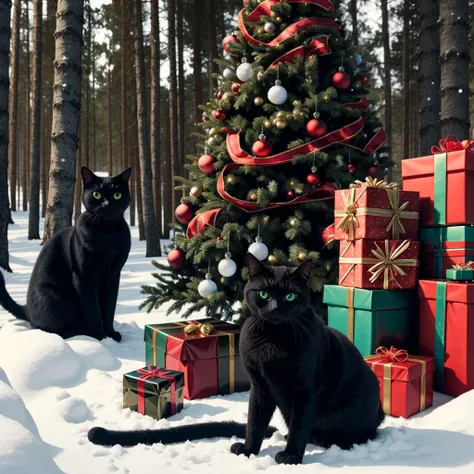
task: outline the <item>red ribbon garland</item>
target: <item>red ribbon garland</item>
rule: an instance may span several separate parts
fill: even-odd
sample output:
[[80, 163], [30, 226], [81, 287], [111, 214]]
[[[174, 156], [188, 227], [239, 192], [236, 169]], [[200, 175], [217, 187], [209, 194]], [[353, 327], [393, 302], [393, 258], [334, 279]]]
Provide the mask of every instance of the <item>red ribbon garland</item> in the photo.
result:
[[[280, 3], [281, 0], [264, 0], [247, 16], [246, 21], [252, 22], [256, 22], [260, 20], [261, 16], [270, 16], [272, 12], [271, 6], [275, 4]], [[288, 4], [295, 3], [302, 3], [314, 5], [318, 6], [327, 11], [334, 13], [335, 9], [334, 4], [329, 0], [288, 0], [286, 1]], [[247, 5], [247, 2], [244, 3]]]
[[474, 140], [465, 140], [461, 142], [457, 136], [453, 134], [451, 134], [444, 138], [439, 141], [439, 146], [434, 145], [431, 149], [432, 154], [438, 154], [456, 151], [460, 151], [464, 150], [468, 152], [474, 152]]
[[342, 107], [345, 107], [355, 109], [359, 109], [363, 111], [365, 111], [369, 109], [370, 105], [367, 98], [365, 96], [356, 101], [357, 102], [347, 103], [343, 104]]
[[145, 381], [148, 379], [163, 378], [168, 380], [172, 383], [170, 384], [171, 400], [171, 415], [175, 415], [177, 413], [176, 392], [176, 381], [169, 371], [164, 369], [155, 367], [148, 365], [148, 370], [143, 369], [139, 369], [137, 372], [144, 375], [137, 380], [138, 398], [138, 412], [145, 415]]
[[197, 214], [190, 222], [187, 228], [186, 236], [189, 240], [196, 235], [200, 235], [203, 234], [204, 230], [207, 225], [215, 226], [217, 217], [219, 213], [222, 208], [218, 208], [212, 210]]
[[389, 362], [405, 362], [409, 356], [407, 350], [399, 350], [392, 346], [388, 350], [385, 346], [381, 346], [376, 349], [376, 355], [378, 355], [380, 359], [380, 362], [386, 363]]

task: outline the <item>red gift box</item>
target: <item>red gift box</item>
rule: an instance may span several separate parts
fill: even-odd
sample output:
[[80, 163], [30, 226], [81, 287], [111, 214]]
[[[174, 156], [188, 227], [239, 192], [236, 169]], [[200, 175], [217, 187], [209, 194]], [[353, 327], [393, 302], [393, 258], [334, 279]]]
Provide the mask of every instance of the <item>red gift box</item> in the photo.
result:
[[412, 241], [378, 240], [370, 240], [363, 239], [350, 242], [345, 241], [340, 243], [339, 273], [339, 285], [367, 289], [383, 289], [387, 290], [406, 289], [412, 289], [416, 287], [419, 262], [419, 242]]
[[474, 171], [474, 151], [471, 147], [446, 153], [439, 153], [429, 156], [402, 160], [402, 167], [403, 189], [407, 191], [418, 191], [420, 195], [420, 213], [421, 225], [427, 227], [450, 225], [470, 225], [474, 224]]
[[389, 184], [372, 178], [367, 178], [365, 182], [356, 181], [349, 190], [340, 190], [335, 192], [335, 240], [376, 239], [391, 239], [395, 240], [406, 239], [418, 240], [419, 222], [419, 194], [415, 192], [400, 191], [398, 184], [394, 183]]
[[379, 380], [380, 398], [384, 412], [389, 416], [407, 418], [431, 406], [433, 401], [433, 379], [434, 361], [433, 357], [415, 356], [409, 356], [406, 351], [393, 348], [388, 349], [381, 347], [376, 350], [376, 355], [368, 356], [364, 358]]
[[428, 356], [435, 356], [435, 390], [454, 396], [458, 396], [474, 388], [474, 283], [424, 280], [419, 280], [420, 311], [419, 324], [419, 349], [422, 354]]

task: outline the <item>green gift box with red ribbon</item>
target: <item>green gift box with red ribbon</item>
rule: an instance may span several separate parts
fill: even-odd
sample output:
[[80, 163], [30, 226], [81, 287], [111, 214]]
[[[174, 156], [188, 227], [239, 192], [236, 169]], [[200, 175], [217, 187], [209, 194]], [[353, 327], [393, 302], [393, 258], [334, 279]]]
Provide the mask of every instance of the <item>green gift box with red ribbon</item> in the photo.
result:
[[444, 393], [454, 396], [458, 396], [474, 388], [474, 283], [458, 282], [453, 282], [445, 280], [419, 280], [419, 298], [420, 302], [419, 319], [419, 354], [435, 358], [435, 390]]
[[179, 371], [163, 369], [164, 368], [149, 365], [149, 366], [127, 373], [123, 375], [123, 408], [129, 408], [142, 414], [150, 416], [158, 420], [163, 418], [167, 418], [176, 414], [182, 410], [184, 399], [184, 373]]

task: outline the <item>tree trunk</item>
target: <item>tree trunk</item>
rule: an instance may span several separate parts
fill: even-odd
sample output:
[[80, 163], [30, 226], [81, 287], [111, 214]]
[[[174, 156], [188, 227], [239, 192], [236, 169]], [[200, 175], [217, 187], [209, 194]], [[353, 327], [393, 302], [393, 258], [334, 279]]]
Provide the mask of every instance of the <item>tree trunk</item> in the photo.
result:
[[462, 140], [469, 138], [470, 123], [469, 112], [469, 12], [467, 0], [445, 0], [440, 3], [440, 42], [441, 76], [440, 86], [441, 100], [441, 136], [445, 137], [449, 134], [454, 134]]
[[157, 228], [161, 238], [163, 232], [162, 225], [162, 185], [161, 174], [160, 151], [160, 75], [160, 48], [159, 9], [158, 0], [151, 0], [151, 36], [150, 40], [151, 56], [151, 122], [150, 126], [151, 140], [151, 155], [153, 175], [153, 184], [154, 210]]
[[[387, 137], [387, 151], [390, 157], [392, 156], [392, 96], [391, 73], [390, 37], [389, 34], [388, 9], [387, 0], [381, 0], [382, 20], [382, 34], [384, 54], [384, 99], [385, 103], [384, 116], [384, 126]], [[390, 182], [392, 179], [392, 168], [389, 168], [387, 178]]]
[[141, 0], [134, 0], [134, 8], [135, 30], [134, 40], [135, 44], [135, 65], [137, 96], [137, 110], [138, 132], [139, 155], [140, 161], [140, 187], [143, 197], [143, 206], [145, 226], [146, 246], [146, 257], [153, 257], [161, 254], [160, 247], [160, 238], [157, 227], [154, 213], [153, 192], [151, 170], [150, 148], [148, 124], [145, 75], [143, 43], [142, 18], [142, 7]]
[[201, 121], [201, 112], [198, 106], [202, 104], [202, 65], [201, 42], [201, 25], [200, 20], [202, 12], [202, 0], [194, 0], [193, 30], [193, 53], [194, 75], [194, 88], [195, 122]]
[[18, 130], [17, 122], [18, 116], [18, 94], [19, 72], [20, 36], [21, 0], [17, 0], [13, 4], [13, 14], [11, 35], [12, 39], [11, 44], [11, 63], [10, 84], [9, 107], [10, 120], [9, 121], [9, 162], [10, 206], [12, 211], [17, 211], [17, 197], [18, 159], [17, 153], [18, 147], [18, 138], [17, 134]]
[[31, 168], [30, 172], [31, 180], [29, 207], [29, 219], [28, 240], [40, 239], [39, 227], [40, 219], [40, 151], [41, 97], [42, 52], [42, 0], [33, 0], [34, 11], [33, 32], [34, 36], [33, 51], [34, 51], [33, 62], [32, 118], [31, 123], [32, 132], [31, 137]]
[[28, 200], [30, 184], [29, 182], [30, 176], [29, 172], [30, 166], [30, 141], [31, 119], [30, 94], [31, 85], [30, 84], [30, 33], [29, 10], [29, 0], [26, 0], [25, 11], [26, 44], [26, 70], [25, 74], [26, 78], [25, 97], [25, 128], [24, 151], [24, 168], [23, 172], [24, 176], [23, 201], [23, 210], [27, 212], [28, 206]]
[[128, 146], [127, 113], [127, 64], [128, 34], [126, 8], [127, 10], [126, 0], [121, 0], [121, 13], [120, 36], [121, 62], [121, 159], [124, 169], [127, 169], [130, 165]]
[[91, 37], [92, 43], [91, 47], [92, 49], [92, 86], [91, 93], [92, 123], [92, 131], [91, 162], [91, 169], [95, 171], [95, 170], [99, 170], [98, 164], [96, 161], [96, 102], [95, 79], [95, 48], [94, 41]]
[[86, 7], [88, 20], [87, 21], [87, 36], [85, 40], [87, 47], [87, 55], [84, 55], [83, 62], [83, 66], [85, 73], [85, 106], [85, 130], [84, 143], [85, 159], [84, 163], [89, 169], [91, 166], [91, 157], [90, 134], [90, 85], [91, 63], [91, 47], [92, 37], [91, 12], [90, 1], [88, 6]]
[[[173, 174], [171, 158], [171, 130], [169, 114], [165, 121], [165, 134], [164, 132], [165, 141], [164, 157], [162, 171], [163, 181], [166, 187], [165, 189], [170, 189], [173, 182]], [[170, 225], [173, 219], [173, 209], [172, 205], [173, 197], [173, 192], [165, 192], [163, 195], [163, 204], [164, 210], [163, 221], [163, 235], [165, 239], [169, 238]]]
[[410, 89], [409, 85], [410, 73], [409, 43], [410, 37], [410, 19], [409, 0], [404, 0], [403, 9], [403, 28], [402, 51], [402, 101], [403, 105], [402, 112], [402, 142], [401, 159], [409, 158], [410, 153]]
[[76, 174], [76, 160], [80, 119], [81, 101], [81, 74], [83, 7], [83, 0], [59, 0], [57, 22], [55, 35], [56, 41], [55, 55], [54, 98], [55, 107], [53, 113], [51, 171], [44, 239], [47, 240], [56, 232], [71, 225], [73, 211], [74, 193]]
[[8, 194], [8, 152], [9, 130], [9, 76], [10, 44], [11, 28], [10, 24], [11, 16], [11, 5], [10, 0], [0, 0], [0, 267], [7, 271], [11, 272], [9, 264], [8, 241], [8, 225], [10, 212]]
[[111, 99], [111, 76], [110, 63], [107, 72], [107, 102], [108, 112], [107, 110], [108, 118], [108, 130], [107, 153], [107, 167], [109, 176], [113, 176], [113, 169], [112, 146], [112, 122]]
[[207, 0], [207, 12], [209, 24], [208, 34], [209, 50], [209, 64], [208, 68], [209, 90], [209, 95], [212, 95], [213, 90], [217, 87], [217, 81], [213, 77], [213, 73], [218, 72], [218, 68], [214, 61], [217, 57], [217, 24], [216, 5], [213, 0]]
[[357, 0], [350, 0], [350, 11], [352, 26], [352, 41], [354, 48], [357, 48], [359, 44], [359, 34], [358, 15], [357, 17], [358, 9]]
[[184, 58], [183, 21], [183, 12], [182, 1], [177, 1], [177, 40], [178, 62], [178, 151], [180, 167], [180, 176], [185, 176], [185, 95], [185, 91]]
[[[76, 223], [82, 211], [82, 184], [81, 179], [79, 179], [81, 168], [82, 153], [82, 149], [80, 137], [80, 131], [79, 133], [78, 140], [78, 144], [76, 156], [76, 179], [74, 193], [74, 223]], [[80, 130], [80, 123], [77, 129]]]

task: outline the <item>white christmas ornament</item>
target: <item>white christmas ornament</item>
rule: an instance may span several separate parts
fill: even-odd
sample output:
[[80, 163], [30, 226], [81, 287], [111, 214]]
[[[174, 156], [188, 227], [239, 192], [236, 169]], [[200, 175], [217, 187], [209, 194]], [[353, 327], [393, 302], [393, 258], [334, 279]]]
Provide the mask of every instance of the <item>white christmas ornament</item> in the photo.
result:
[[277, 105], [281, 105], [285, 103], [288, 97], [288, 94], [285, 88], [281, 86], [281, 82], [282, 81], [279, 80], [275, 81], [275, 85], [270, 88], [267, 95], [269, 101], [274, 104]]
[[218, 270], [220, 274], [224, 277], [229, 277], [233, 276], [236, 272], [237, 270], [237, 266], [235, 262], [231, 259], [231, 255], [228, 251], [225, 255], [225, 259], [221, 260], [218, 265]]
[[206, 279], [200, 282], [198, 286], [198, 292], [201, 296], [205, 298], [217, 292], [217, 287], [216, 283], [212, 280], [212, 275], [209, 273], [206, 274]]
[[269, 254], [269, 250], [267, 246], [263, 243], [261, 237], [258, 236], [255, 242], [250, 245], [248, 249], [248, 252], [254, 255], [257, 259], [261, 261], [265, 260], [268, 256]]
[[270, 22], [266, 22], [264, 26], [265, 33], [266, 32], [270, 34], [270, 33], [274, 33], [276, 29], [276, 27], [274, 23]]
[[250, 79], [253, 68], [252, 64], [248, 63], [246, 58], [243, 58], [241, 63], [238, 67], [236, 71], [238, 79], [243, 82], [245, 82], [249, 80]]
[[235, 71], [229, 68], [225, 68], [223, 72], [223, 75], [225, 79], [233, 81], [237, 79], [237, 77]]

